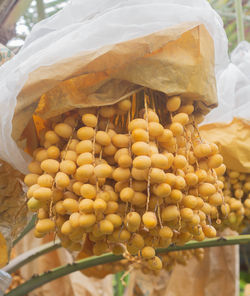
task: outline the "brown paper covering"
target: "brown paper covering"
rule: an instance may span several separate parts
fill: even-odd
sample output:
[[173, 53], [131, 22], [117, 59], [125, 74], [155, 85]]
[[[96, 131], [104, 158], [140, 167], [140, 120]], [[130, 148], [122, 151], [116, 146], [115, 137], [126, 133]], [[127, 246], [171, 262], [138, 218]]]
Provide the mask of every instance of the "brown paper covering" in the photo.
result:
[[214, 123], [202, 126], [200, 129], [201, 136], [205, 139], [210, 142], [215, 142], [219, 147], [222, 155], [224, 159], [225, 164], [229, 169], [244, 173], [250, 173], [250, 121], [238, 118], [234, 118], [232, 122], [228, 124], [224, 123]]
[[[184, 97], [191, 97], [202, 102], [205, 108], [214, 108], [217, 104], [216, 87], [214, 71], [214, 49], [213, 40], [203, 25], [192, 23], [185, 23], [143, 37], [112, 45], [105, 46], [93, 51], [83, 52], [52, 65], [40, 67], [30, 74], [29, 78], [17, 98], [17, 103], [13, 120], [12, 137], [21, 145], [21, 136], [24, 129], [31, 120], [34, 113], [45, 119], [58, 115], [75, 108], [113, 104], [125, 96], [142, 87], [146, 87], [163, 92], [170, 96], [178, 94]], [[29, 137], [34, 139], [34, 134], [31, 130]]]
[[[0, 268], [7, 264], [9, 257], [12, 241], [14, 239], [15, 239], [27, 222], [27, 209], [25, 201], [26, 200], [24, 187], [22, 183], [23, 175], [7, 163], [0, 159]], [[0, 66], [7, 61], [13, 57], [14, 55], [10, 50], [1, 44], [0, 45]]]

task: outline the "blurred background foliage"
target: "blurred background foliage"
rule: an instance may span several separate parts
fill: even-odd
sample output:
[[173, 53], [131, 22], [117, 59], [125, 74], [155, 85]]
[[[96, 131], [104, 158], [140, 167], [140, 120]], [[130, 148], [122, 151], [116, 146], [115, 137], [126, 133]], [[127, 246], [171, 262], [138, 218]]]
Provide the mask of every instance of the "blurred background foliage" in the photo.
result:
[[[28, 35], [35, 23], [54, 14], [65, 6], [69, 0], [33, 0], [28, 8], [25, 12], [20, 18], [16, 24], [16, 36], [9, 41], [7, 45], [13, 50], [17, 51], [23, 43], [27, 35]], [[236, 5], [237, 0], [207, 0], [212, 6], [219, 14], [222, 18], [225, 25], [225, 29], [229, 40], [229, 50], [231, 51], [235, 48], [237, 44]], [[245, 40], [250, 41], [250, 0], [243, 0], [237, 2], [242, 2], [243, 20], [244, 26]]]

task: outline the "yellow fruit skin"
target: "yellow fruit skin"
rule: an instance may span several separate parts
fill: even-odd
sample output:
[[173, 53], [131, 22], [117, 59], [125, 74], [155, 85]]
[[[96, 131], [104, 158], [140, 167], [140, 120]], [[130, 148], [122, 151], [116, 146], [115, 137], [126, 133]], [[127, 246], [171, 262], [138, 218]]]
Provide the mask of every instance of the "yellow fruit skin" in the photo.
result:
[[55, 225], [54, 221], [53, 221], [49, 219], [41, 219], [40, 221], [39, 219], [36, 225], [36, 230], [40, 233], [47, 233], [53, 230], [54, 230], [55, 226]]

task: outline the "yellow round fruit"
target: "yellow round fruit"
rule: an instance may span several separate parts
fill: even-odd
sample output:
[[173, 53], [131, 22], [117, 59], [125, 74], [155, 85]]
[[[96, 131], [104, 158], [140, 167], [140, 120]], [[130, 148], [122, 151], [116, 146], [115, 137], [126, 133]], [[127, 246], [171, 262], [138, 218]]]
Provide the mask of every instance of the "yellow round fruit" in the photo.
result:
[[181, 169], [185, 167], [187, 164], [187, 160], [185, 156], [181, 155], [176, 155], [173, 162], [173, 166], [177, 169]]
[[78, 129], [77, 133], [77, 137], [81, 140], [83, 141], [84, 140], [89, 140], [93, 139], [95, 131], [94, 130], [92, 127], [80, 127], [82, 128]]
[[74, 200], [76, 199], [69, 198], [67, 198], [63, 200], [63, 204], [62, 204], [65, 209], [68, 213], [72, 213], [80, 211], [79, 210], [79, 205], [78, 201]]
[[133, 198], [134, 194], [134, 190], [133, 189], [129, 187], [127, 187], [123, 188], [120, 192], [120, 199], [124, 202], [131, 202]]
[[129, 139], [128, 135], [122, 134], [117, 134], [113, 136], [111, 140], [113, 145], [116, 147], [121, 148], [127, 148], [129, 145]]
[[46, 149], [42, 149], [36, 153], [36, 157], [35, 158], [38, 162], [42, 162], [44, 160], [48, 158], [47, 150]]
[[195, 186], [198, 182], [198, 176], [194, 173], [189, 173], [185, 175], [185, 180], [187, 184], [187, 185], [191, 186]]
[[32, 161], [28, 166], [29, 171], [33, 174], [41, 175], [43, 172], [41, 168], [40, 163], [37, 161]]
[[157, 141], [161, 143], [169, 143], [173, 138], [173, 133], [170, 129], [166, 129], [166, 127], [163, 131], [163, 133], [159, 136], [157, 137]]
[[170, 205], [162, 209], [161, 216], [162, 220], [165, 222], [171, 221], [177, 219], [180, 215], [180, 213], [177, 207], [178, 206], [172, 205]]
[[111, 142], [111, 138], [108, 134], [107, 132], [102, 131], [98, 131], [96, 134], [96, 142], [102, 146], [108, 146]]
[[29, 210], [32, 211], [36, 211], [41, 208], [42, 208], [43, 204], [43, 202], [33, 197], [32, 197], [28, 200], [27, 205]]
[[126, 112], [130, 110], [131, 106], [131, 101], [129, 99], [125, 99], [117, 103], [117, 106], [119, 110]]
[[145, 111], [143, 117], [143, 118], [149, 122], [155, 122], [159, 123], [159, 118], [157, 114], [152, 109], [148, 109], [148, 110], [147, 114]]
[[108, 156], [111, 156], [115, 155], [116, 151], [117, 153], [117, 149], [111, 142], [110, 144], [104, 147], [103, 150], [104, 154]]
[[164, 239], [169, 239], [173, 237], [173, 232], [171, 228], [167, 226], [163, 226], [159, 231], [159, 236]]
[[86, 152], [92, 152], [93, 148], [93, 144], [91, 140], [85, 140], [81, 141], [77, 144], [75, 150], [76, 148], [76, 153], [79, 154]]
[[93, 157], [92, 153], [88, 152], [83, 152], [85, 153], [81, 153], [77, 158], [77, 165], [80, 166], [86, 164], [92, 164], [93, 162]]
[[192, 209], [190, 208], [183, 208], [180, 210], [180, 214], [181, 218], [185, 221], [189, 221], [192, 220], [194, 214]]
[[130, 175], [130, 170], [127, 168], [123, 168], [119, 167], [115, 169], [114, 170], [112, 174], [113, 179], [116, 181], [125, 181], [129, 179]]
[[47, 159], [43, 161], [42, 161], [41, 165], [41, 169], [45, 172], [49, 174], [53, 174], [58, 172], [59, 168], [59, 166], [60, 166], [58, 161], [54, 159]]
[[105, 163], [97, 165], [94, 169], [94, 173], [97, 178], [107, 178], [111, 176], [112, 172], [113, 171], [111, 166]]
[[183, 105], [179, 108], [178, 112], [185, 113], [189, 115], [193, 113], [194, 109], [194, 106], [191, 104], [186, 104], [188, 105]]
[[52, 190], [49, 188], [43, 187], [41, 187], [33, 191], [33, 197], [40, 201], [46, 201], [51, 199], [52, 195]]
[[105, 219], [103, 221], [102, 219], [99, 223], [99, 227], [100, 231], [102, 234], [106, 234], [107, 235], [112, 233], [114, 229], [114, 226], [109, 220]]
[[156, 196], [161, 197], [166, 197], [170, 195], [171, 191], [171, 186], [169, 184], [165, 183], [162, 183], [158, 185], [154, 185], [153, 189], [153, 193], [154, 192]]
[[137, 118], [138, 119], [133, 119], [128, 125], [128, 129], [131, 133], [134, 129], [140, 129], [138, 128], [142, 129], [147, 130], [148, 125], [145, 119]]
[[148, 143], [149, 141], [149, 135], [148, 131], [145, 131], [147, 130], [141, 128], [137, 128], [132, 131], [131, 137], [134, 143], [135, 142], [144, 142]]
[[211, 148], [209, 144], [202, 143], [197, 145], [194, 148], [194, 153], [196, 157], [201, 158], [209, 156], [211, 153]]
[[35, 228], [39, 233], [47, 233], [54, 230], [55, 229], [55, 225], [54, 221], [53, 221], [49, 219], [40, 219], [42, 220], [38, 220], [38, 221]]
[[90, 199], [94, 199], [96, 195], [96, 189], [93, 185], [89, 184], [83, 184], [80, 188], [80, 193], [82, 197]]
[[76, 169], [76, 165], [74, 161], [70, 160], [62, 160], [60, 164], [60, 171], [68, 175], [71, 175], [75, 173]]
[[179, 123], [183, 125], [183, 126], [186, 125], [189, 121], [189, 116], [185, 113], [180, 113], [176, 114], [174, 117], [173, 115], [172, 122], [175, 123]]
[[181, 201], [183, 197], [183, 193], [179, 190], [177, 189], [173, 189], [170, 194], [170, 198], [175, 201], [178, 202], [180, 202]]
[[118, 165], [123, 168], [127, 168], [131, 167], [132, 163], [132, 159], [130, 155], [126, 154], [122, 154], [119, 158], [118, 161]]
[[90, 227], [94, 225], [96, 221], [96, 215], [92, 214], [81, 214], [79, 219], [79, 223], [80, 227], [86, 228]]
[[202, 183], [204, 184], [200, 184], [198, 188], [199, 192], [199, 194], [203, 197], [209, 196], [215, 193], [216, 191], [216, 189], [214, 185], [209, 183]]
[[154, 248], [147, 246], [148, 247], [144, 247], [141, 251], [141, 256], [146, 259], [150, 259], [154, 257], [155, 256], [155, 252]]
[[119, 215], [115, 214], [109, 214], [107, 215], [106, 215], [105, 219], [109, 221], [113, 224], [114, 228], [120, 227], [122, 224], [122, 219]]
[[161, 184], [159, 183], [164, 183], [165, 179], [165, 174], [164, 170], [156, 168], [152, 168], [150, 171], [149, 176], [150, 174], [150, 180], [154, 183], [156, 183]]
[[151, 163], [152, 167], [158, 168], [161, 169], [168, 169], [169, 167], [169, 161], [168, 157], [162, 154], [156, 153], [151, 155]]
[[55, 133], [61, 137], [67, 139], [71, 137], [73, 132], [73, 130], [71, 126], [65, 123], [60, 123], [58, 124], [54, 127], [54, 129]]
[[38, 185], [40, 185], [42, 187], [46, 187], [51, 188], [53, 184], [54, 179], [53, 178], [51, 175], [48, 174], [44, 174], [40, 176], [39, 177], [37, 180]]
[[157, 226], [157, 218], [154, 212], [152, 212], [148, 211], [143, 214], [142, 219], [143, 223], [146, 228], [151, 229]]
[[53, 144], [57, 144], [60, 140], [60, 139], [57, 134], [56, 132], [52, 131], [47, 131], [45, 134], [45, 140], [49, 142], [49, 143], [53, 145]]
[[158, 271], [156, 270], [161, 270], [162, 268], [162, 262], [160, 258], [156, 256], [153, 258], [148, 260], [148, 267], [153, 270]]
[[82, 117], [82, 122], [88, 127], [90, 127], [95, 128], [97, 124], [98, 120], [97, 122], [97, 118], [94, 114], [86, 113], [87, 114], [83, 114]]
[[203, 231], [206, 237], [211, 238], [217, 237], [216, 236], [216, 229], [211, 225], [204, 225], [202, 228]]
[[24, 179], [24, 183], [29, 187], [37, 183], [37, 182], [39, 175], [35, 174], [27, 174]]
[[174, 96], [169, 98], [168, 98], [166, 103], [166, 107], [169, 112], [173, 112], [177, 111], [180, 107], [181, 103], [181, 100], [179, 96]]
[[103, 213], [106, 209], [107, 208], [107, 204], [104, 200], [100, 198], [96, 198], [93, 205], [95, 211], [97, 212], [101, 212]]
[[76, 175], [82, 178], [88, 178], [92, 176], [94, 172], [94, 166], [90, 164], [86, 164], [84, 165], [83, 165], [77, 168], [76, 173]]
[[79, 204], [79, 209], [81, 213], [85, 213], [88, 214], [93, 212], [94, 208], [94, 201], [90, 199], [82, 199]]
[[65, 187], [69, 186], [70, 182], [70, 180], [67, 174], [66, 174], [62, 172], [58, 172], [55, 177], [55, 181], [56, 185], [59, 189], [62, 188], [67, 188]]
[[144, 155], [140, 155], [140, 156], [135, 157], [133, 161], [133, 166], [137, 169], [141, 169], [141, 170], [149, 168], [151, 165], [151, 161], [150, 157]]
[[221, 194], [217, 192], [209, 196], [209, 204], [215, 206], [219, 206], [223, 204], [223, 198]]
[[161, 136], [163, 134], [164, 130], [163, 126], [160, 123], [156, 122], [149, 122], [148, 126], [149, 136], [155, 138]]
[[60, 151], [58, 147], [56, 146], [50, 146], [47, 150], [47, 154], [48, 158], [53, 159], [58, 159], [60, 155]]
[[183, 125], [177, 122], [175, 122], [170, 125], [170, 129], [174, 136], [181, 136], [183, 134], [184, 130]]
[[219, 154], [215, 154], [211, 156], [208, 159], [208, 166], [209, 168], [213, 168], [213, 169], [217, 168], [221, 166], [223, 162], [223, 157]]
[[147, 198], [146, 194], [145, 194], [141, 192], [135, 192], [133, 197], [131, 201], [131, 205], [132, 204], [139, 207], [144, 206], [146, 203]]
[[165, 174], [165, 178], [164, 182], [170, 185], [170, 186], [174, 186], [176, 181], [176, 175], [172, 173], [167, 173]]

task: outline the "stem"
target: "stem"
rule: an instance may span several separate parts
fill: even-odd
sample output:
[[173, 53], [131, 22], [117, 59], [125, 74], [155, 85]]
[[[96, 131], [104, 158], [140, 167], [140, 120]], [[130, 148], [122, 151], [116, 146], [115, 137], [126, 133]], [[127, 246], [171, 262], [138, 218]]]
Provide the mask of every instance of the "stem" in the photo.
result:
[[12, 260], [11, 260], [9, 264], [3, 268], [4, 271], [10, 273], [14, 272], [24, 265], [35, 259], [40, 256], [47, 253], [57, 249], [62, 246], [59, 240], [55, 241], [57, 242], [50, 242], [46, 244], [39, 246], [28, 251], [24, 253]]
[[7, 296], [21, 296], [25, 295], [31, 291], [49, 282], [58, 278], [79, 270], [83, 270], [84, 269], [102, 264], [114, 262], [123, 259], [122, 255], [117, 256], [110, 253], [99, 256], [93, 256], [76, 262], [72, 264], [69, 264], [55, 268], [40, 275], [34, 276], [29, 280], [15, 289], [4, 295]]
[[160, 254], [173, 251], [185, 250], [201, 248], [216, 247], [230, 245], [234, 245], [241, 244], [250, 243], [250, 235], [238, 235], [236, 236], [229, 236], [217, 238], [205, 239], [205, 240], [201, 242], [193, 241], [187, 242], [185, 245], [181, 246], [171, 246], [167, 248], [158, 248], [156, 251], [157, 254]]
[[237, 39], [238, 43], [245, 40], [244, 27], [243, 9], [242, 6], [242, 0], [235, 0], [236, 19], [237, 25]]
[[[58, 278], [66, 275], [76, 271], [85, 269], [102, 264], [115, 262], [123, 259], [123, 255], [114, 255], [110, 253], [107, 253], [100, 256], [94, 256], [77, 261], [75, 263], [62, 266], [56, 268], [37, 276], [34, 276], [29, 280], [15, 289], [4, 295], [7, 296], [21, 296], [26, 294], [40, 286]], [[183, 246], [173, 246], [166, 248], [157, 249], [155, 253], [160, 254], [172, 251], [201, 248], [230, 245], [241, 244], [250, 242], [250, 235], [241, 235], [237, 236], [229, 236], [225, 238], [220, 238], [206, 239], [201, 242], [191, 241], [187, 243]]]
[[36, 220], [36, 215], [33, 215], [33, 216], [29, 223], [28, 224], [21, 233], [13, 242], [13, 246], [15, 246], [29, 231], [34, 228]]

